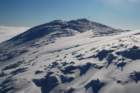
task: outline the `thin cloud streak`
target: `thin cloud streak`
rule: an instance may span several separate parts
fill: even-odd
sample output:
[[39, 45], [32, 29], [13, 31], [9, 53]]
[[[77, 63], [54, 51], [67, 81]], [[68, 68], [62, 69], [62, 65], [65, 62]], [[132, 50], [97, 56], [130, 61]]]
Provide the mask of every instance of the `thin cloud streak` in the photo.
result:
[[108, 4], [116, 5], [121, 4], [131, 4], [140, 3], [140, 0], [99, 0], [102, 2]]

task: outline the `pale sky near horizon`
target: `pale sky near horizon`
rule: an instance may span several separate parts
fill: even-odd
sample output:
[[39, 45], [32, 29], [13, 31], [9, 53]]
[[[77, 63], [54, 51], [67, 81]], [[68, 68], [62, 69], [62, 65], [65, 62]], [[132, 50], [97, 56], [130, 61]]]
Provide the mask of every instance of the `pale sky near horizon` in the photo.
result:
[[65, 20], [77, 19], [81, 18], [85, 18], [98, 22], [114, 27], [118, 28], [129, 29], [140, 29], [140, 0], [0, 0], [0, 25], [7, 26], [26, 26], [30, 27], [44, 23], [54, 20], [58, 19]]

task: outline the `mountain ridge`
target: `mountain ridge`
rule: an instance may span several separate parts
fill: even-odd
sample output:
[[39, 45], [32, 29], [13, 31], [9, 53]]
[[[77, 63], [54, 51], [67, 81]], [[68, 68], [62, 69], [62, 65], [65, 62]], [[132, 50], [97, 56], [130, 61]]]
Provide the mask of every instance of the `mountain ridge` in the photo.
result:
[[[19, 55], [25, 52], [26, 50], [27, 52], [29, 47], [37, 46], [40, 46], [42, 42], [43, 44], [44, 42], [48, 44], [50, 43], [54, 43], [56, 39], [63, 37], [67, 37], [77, 35], [75, 34], [82, 33], [87, 31], [91, 31], [92, 32], [91, 34], [96, 37], [96, 36], [100, 36], [116, 34], [122, 32], [124, 32], [124, 30], [116, 29], [110, 27], [102, 24], [85, 19], [79, 19], [75, 20], [66, 21], [60, 20], [55, 20], [48, 23], [43, 24], [38, 26], [36, 26], [16, 36], [11, 39], [0, 44], [0, 49], [1, 55], [0, 60], [4, 60], [10, 58], [14, 58], [9, 55], [9, 52], [15, 55]], [[41, 42], [37, 44], [36, 43], [36, 42]], [[25, 47], [23, 48], [21, 49], [20, 47]], [[40, 40], [43, 39], [43, 41]]]
[[90, 30], [92, 30], [95, 35], [108, 35], [110, 34], [123, 32], [125, 30], [115, 29], [110, 27], [96, 22], [90, 21], [86, 19], [82, 18], [84, 19], [70, 20], [71, 21], [55, 20], [50, 22], [31, 28], [23, 33], [19, 34], [21, 35], [16, 36], [13, 38], [7, 41], [17, 44], [16, 45], [24, 43], [31, 41], [35, 39], [38, 39], [50, 34], [54, 32], [54, 35], [50, 36], [49, 40], [55, 38], [63, 36], [71, 36], [77, 33], [74, 32], [80, 32], [80, 33]]

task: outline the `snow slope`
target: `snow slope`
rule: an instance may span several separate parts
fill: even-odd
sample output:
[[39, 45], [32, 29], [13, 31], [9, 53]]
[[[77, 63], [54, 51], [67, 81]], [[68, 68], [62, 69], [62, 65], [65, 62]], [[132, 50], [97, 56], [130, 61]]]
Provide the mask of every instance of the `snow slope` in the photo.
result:
[[[88, 29], [80, 33], [79, 30], [74, 31], [74, 35], [65, 34], [65, 36], [55, 37], [52, 42], [48, 42], [48, 40], [53, 34], [58, 32], [54, 32], [50, 34], [47, 33], [46, 36], [36, 37], [32, 40], [26, 41], [26, 42], [22, 39], [15, 42], [15, 38], [1, 44], [0, 49], [1, 49], [0, 62], [0, 93], [139, 93], [140, 89], [140, 62], [139, 64], [140, 58], [140, 30], [127, 32], [118, 33], [102, 35], [102, 34], [99, 35], [92, 33], [96, 30], [92, 29]], [[30, 32], [26, 32], [22, 34], [24, 35], [17, 36], [16, 39], [19, 37], [25, 37], [32, 34]], [[11, 42], [19, 44], [17, 45], [11, 45]], [[4, 48], [1, 46], [8, 45]], [[9, 51], [6, 49], [10, 47]]]
[[29, 28], [27, 27], [10, 27], [4, 26], [0, 26], [0, 42], [2, 42], [11, 38], [27, 30]]

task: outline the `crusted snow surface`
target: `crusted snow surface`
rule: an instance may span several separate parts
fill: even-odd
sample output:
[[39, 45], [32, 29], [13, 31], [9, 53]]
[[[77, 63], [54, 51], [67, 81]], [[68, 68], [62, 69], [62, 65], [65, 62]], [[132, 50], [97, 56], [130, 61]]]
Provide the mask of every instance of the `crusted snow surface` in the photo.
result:
[[[140, 30], [127, 32], [124, 32], [120, 34], [105, 36], [94, 36], [93, 30], [89, 30], [82, 33], [78, 33], [75, 35], [67, 37], [61, 37], [56, 39], [53, 43], [49, 43], [43, 42], [46, 38], [39, 39], [33, 46], [28, 46], [30, 45], [24, 46], [20, 45], [20, 47], [14, 47], [17, 49], [16, 54], [14, 53], [9, 54], [1, 56], [0, 61], [1, 59], [0, 66], [0, 93], [139, 93], [140, 89], [140, 62], [139, 64], [140, 58]], [[29, 49], [28, 50], [17, 53], [19, 50]], [[8, 57], [4, 59], [8, 55]], [[22, 55], [17, 55], [20, 54]]]

